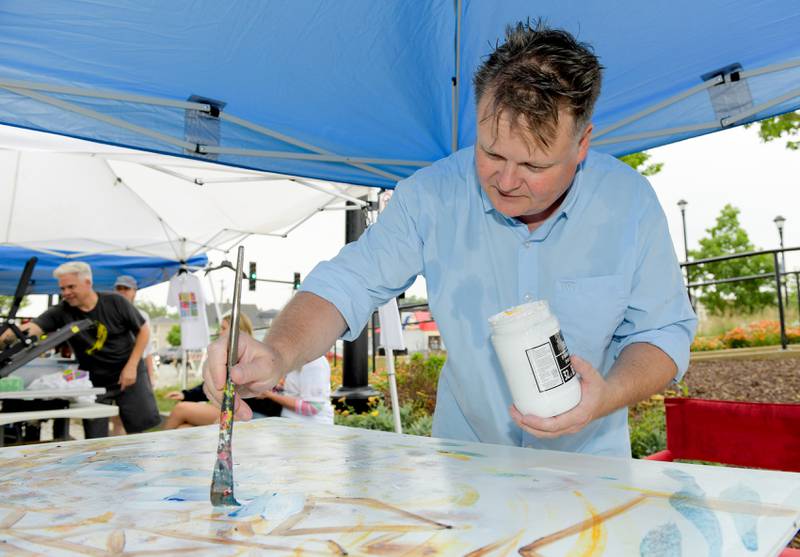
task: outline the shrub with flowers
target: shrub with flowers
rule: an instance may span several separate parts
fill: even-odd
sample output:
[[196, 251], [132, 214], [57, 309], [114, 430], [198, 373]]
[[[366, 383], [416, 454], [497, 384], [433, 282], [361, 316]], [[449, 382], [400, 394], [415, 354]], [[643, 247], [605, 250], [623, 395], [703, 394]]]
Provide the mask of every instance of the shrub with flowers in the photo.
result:
[[707, 351], [723, 349], [727, 347], [720, 337], [716, 336], [697, 336], [693, 341], [691, 345], [691, 351]]
[[741, 327], [737, 327], [726, 332], [722, 337], [722, 342], [729, 348], [736, 348], [745, 347], [749, 345], [748, 333]]
[[[763, 320], [750, 323], [743, 327], [736, 327], [718, 336], [697, 336], [691, 344], [691, 351], [706, 351], [727, 348], [755, 347], [764, 346], [776, 346], [781, 344], [779, 321], [771, 320]], [[800, 343], [800, 327], [786, 328], [787, 343]]]

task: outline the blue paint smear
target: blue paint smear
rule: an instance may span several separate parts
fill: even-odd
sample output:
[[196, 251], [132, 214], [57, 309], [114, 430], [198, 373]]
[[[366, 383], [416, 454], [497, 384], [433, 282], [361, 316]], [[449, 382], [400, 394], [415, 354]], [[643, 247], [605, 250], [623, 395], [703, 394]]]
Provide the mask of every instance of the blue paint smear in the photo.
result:
[[265, 518], [276, 520], [284, 519], [301, 511], [305, 504], [305, 496], [299, 493], [291, 494], [281, 494], [274, 492], [268, 492], [255, 498], [229, 514], [228, 516], [240, 518], [259, 515]]
[[643, 557], [681, 557], [682, 553], [681, 545], [682, 541], [680, 531], [674, 522], [669, 522], [652, 529], [645, 535], [640, 544], [640, 555]]
[[667, 469], [664, 473], [682, 484], [683, 489], [673, 494], [669, 500], [670, 504], [699, 530], [708, 543], [708, 556], [713, 557], [720, 557], [722, 545], [721, 527], [715, 513], [704, 507], [698, 506], [696, 502], [702, 502], [706, 500], [705, 493], [700, 487], [692, 476], [682, 471], [675, 469]]
[[122, 473], [127, 474], [131, 474], [143, 472], [144, 470], [140, 467], [138, 465], [123, 461], [111, 461], [103, 463], [96, 468], [98, 471]]
[[[758, 516], [745, 513], [731, 513], [736, 530], [744, 547], [749, 551], [754, 552], [758, 550], [758, 543], [757, 524]], [[722, 497], [738, 501], [760, 504], [761, 500], [759, 494], [750, 487], [743, 484], [738, 484], [728, 488], [721, 493]]]
[[210, 492], [209, 487], [190, 487], [181, 489], [177, 492], [163, 499], [166, 501], [176, 501], [180, 502], [185, 501], [201, 501], [210, 499]]
[[87, 459], [96, 455], [96, 451], [91, 451], [73, 455], [58, 461], [58, 465], [69, 466], [73, 466], [83, 464]]

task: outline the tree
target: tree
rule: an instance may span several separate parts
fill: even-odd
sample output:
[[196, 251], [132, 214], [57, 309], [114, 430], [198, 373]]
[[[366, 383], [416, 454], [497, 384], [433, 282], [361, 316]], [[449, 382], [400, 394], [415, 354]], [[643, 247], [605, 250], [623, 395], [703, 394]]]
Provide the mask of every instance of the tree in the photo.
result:
[[[776, 304], [774, 282], [767, 278], [718, 284], [702, 288], [699, 300], [710, 313], [717, 315], [728, 314], [738, 311], [750, 313]], [[695, 260], [752, 251], [756, 250], [738, 220], [739, 210], [728, 203], [721, 211], [714, 226], [706, 230], [707, 236], [699, 240], [700, 250], [689, 250], [690, 257]], [[774, 273], [773, 259], [769, 254], [706, 264], [690, 267], [689, 279], [692, 283], [770, 273]]]
[[405, 305], [420, 304], [427, 304], [427, 299], [423, 297], [419, 297], [414, 295], [409, 295], [407, 294], [402, 301], [402, 305], [407, 306]]
[[135, 306], [146, 312], [151, 318], [166, 317], [176, 318], [178, 317], [177, 313], [170, 312], [167, 307], [157, 305], [149, 301], [143, 300], [141, 301], [136, 301]]
[[172, 326], [167, 335], [166, 339], [168, 343], [172, 346], [180, 346], [181, 342], [181, 326], [177, 324]]
[[[796, 112], [791, 112], [761, 120], [759, 123], [759, 135], [763, 142], [767, 142], [787, 136], [786, 148], [793, 150], [800, 150], [800, 111]], [[799, 140], [791, 140], [796, 137]]]
[[653, 163], [648, 165], [647, 162], [652, 156], [645, 152], [638, 152], [619, 157], [620, 160], [639, 172], [644, 176], [651, 176], [656, 174], [662, 170], [664, 163]]
[[[0, 315], [7, 315], [11, 308], [13, 302], [14, 296], [0, 296]], [[22, 301], [20, 305], [20, 309], [25, 307], [29, 305], [29, 301], [27, 297], [23, 297]]]

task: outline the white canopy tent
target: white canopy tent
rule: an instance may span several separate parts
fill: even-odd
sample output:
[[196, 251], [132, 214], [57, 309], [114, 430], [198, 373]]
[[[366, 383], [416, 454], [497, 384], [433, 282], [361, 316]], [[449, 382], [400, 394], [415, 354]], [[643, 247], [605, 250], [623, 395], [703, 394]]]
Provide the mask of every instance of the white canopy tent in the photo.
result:
[[253, 234], [285, 236], [319, 211], [351, 209], [364, 206], [363, 196], [375, 189], [221, 166], [208, 162], [137, 151], [0, 125], [0, 246], [20, 247], [45, 253], [60, 249], [72, 252], [68, 257], [78, 258], [94, 254], [141, 255], [184, 261], [211, 250], [227, 250]]

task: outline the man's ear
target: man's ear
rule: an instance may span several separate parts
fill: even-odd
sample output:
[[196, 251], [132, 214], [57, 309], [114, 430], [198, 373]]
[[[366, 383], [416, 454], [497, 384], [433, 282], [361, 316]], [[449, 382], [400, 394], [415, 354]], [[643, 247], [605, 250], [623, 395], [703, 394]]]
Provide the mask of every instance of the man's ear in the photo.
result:
[[584, 161], [585, 157], [587, 156], [591, 141], [591, 135], [593, 130], [593, 126], [590, 122], [584, 130], [581, 137], [579, 141], [579, 163]]

